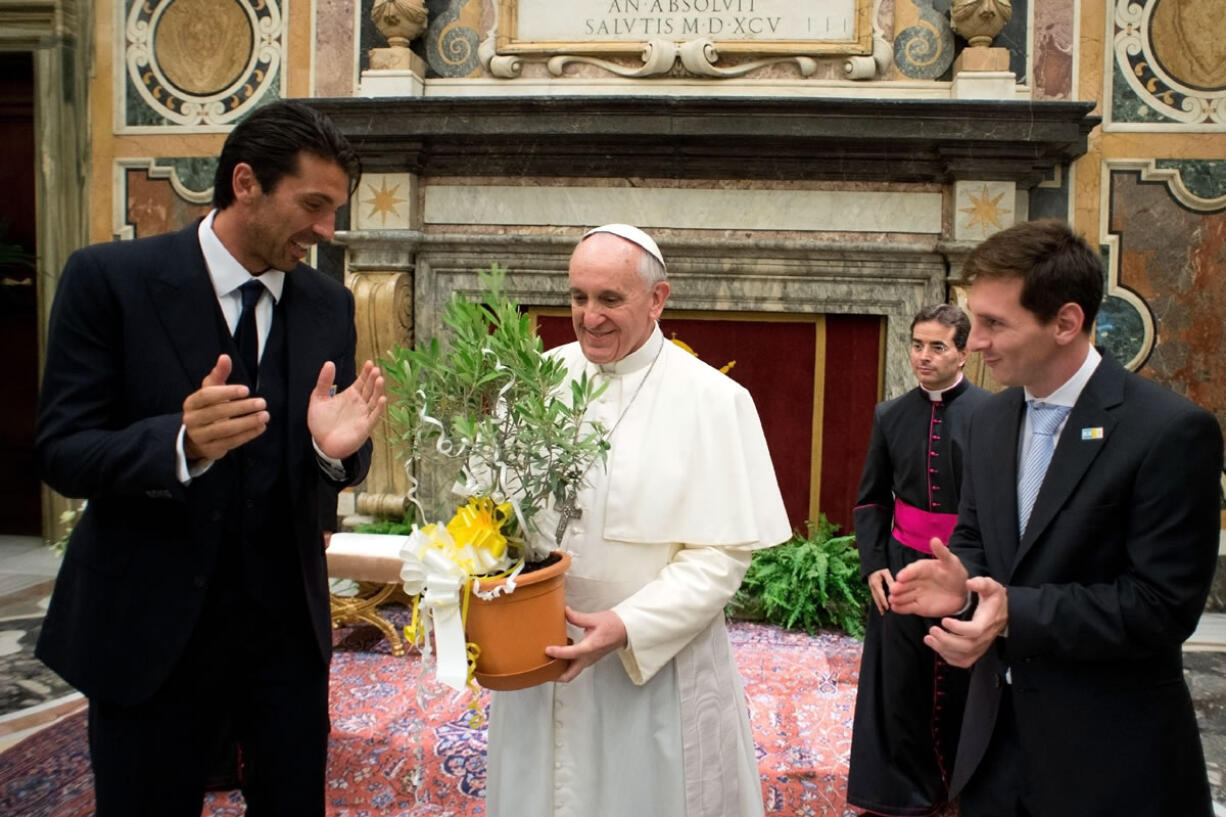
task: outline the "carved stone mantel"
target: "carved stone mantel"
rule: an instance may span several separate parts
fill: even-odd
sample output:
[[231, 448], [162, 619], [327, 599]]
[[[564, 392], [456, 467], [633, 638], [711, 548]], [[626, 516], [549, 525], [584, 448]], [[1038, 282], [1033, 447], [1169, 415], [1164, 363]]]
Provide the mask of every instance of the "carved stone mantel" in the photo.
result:
[[[907, 356], [909, 320], [920, 307], [946, 298], [947, 265], [936, 240], [888, 243], [820, 240], [756, 239], [727, 240], [715, 243], [696, 236], [661, 239], [673, 288], [668, 307], [673, 310], [826, 314], [878, 314], [888, 319], [885, 372], [887, 390], [898, 391], [910, 378]], [[497, 261], [511, 270], [506, 283], [508, 294], [525, 305], [564, 307], [567, 303], [566, 268], [580, 231], [565, 235], [438, 233], [375, 230], [338, 232], [335, 240], [345, 246], [349, 259], [349, 282], [357, 300], [358, 356], [381, 353], [393, 343], [409, 344], [416, 338], [437, 336], [444, 328], [438, 318], [453, 291], [475, 296], [479, 291], [478, 271]], [[384, 514], [402, 507], [406, 480], [393, 446], [383, 434], [376, 434], [371, 472], [357, 499], [359, 512]], [[401, 314], [408, 280], [412, 280], [413, 315], [411, 333]], [[429, 485], [439, 484], [438, 476], [419, 475]]]
[[[358, 149], [366, 172], [414, 179], [399, 229], [371, 228], [362, 209], [363, 227], [336, 234], [346, 248], [349, 282], [357, 297], [359, 344], [379, 357], [390, 345], [440, 333], [438, 315], [450, 292], [477, 292], [477, 271], [497, 262], [510, 269], [509, 294], [528, 306], [564, 306], [567, 302], [565, 270], [582, 227], [546, 214], [534, 222], [464, 221], [465, 215], [432, 222], [422, 214], [430, 191], [505, 183], [506, 178], [549, 180], [570, 191], [633, 179], [719, 190], [725, 180], [740, 188], [782, 189], [809, 182], [852, 190], [941, 190], [949, 209], [956, 182], [998, 182], [1023, 193], [1086, 151], [1087, 134], [1098, 122], [1092, 103], [974, 100], [642, 97], [355, 98], [313, 100], [309, 103], [332, 118]], [[681, 228], [657, 232], [673, 281], [672, 309], [740, 312], [880, 315], [886, 319], [883, 379], [887, 397], [902, 392], [911, 381], [907, 358], [909, 320], [920, 307], [947, 298], [967, 244], [953, 241], [953, 216], [947, 208], [933, 229], [911, 232], [827, 234], [820, 227], [784, 232]], [[392, 448], [382, 443], [364, 489], [369, 509], [402, 505], [404, 482]], [[411, 318], [399, 317], [411, 296]], [[541, 200], [559, 201], [542, 188]]]
[[367, 171], [410, 172], [427, 176], [526, 176], [698, 178], [917, 182], [965, 179], [1008, 179], [1027, 189], [1085, 152], [1088, 132], [1099, 123], [1091, 102], [999, 100], [641, 97], [354, 98], [313, 100], [310, 104], [331, 117], [358, 148]]

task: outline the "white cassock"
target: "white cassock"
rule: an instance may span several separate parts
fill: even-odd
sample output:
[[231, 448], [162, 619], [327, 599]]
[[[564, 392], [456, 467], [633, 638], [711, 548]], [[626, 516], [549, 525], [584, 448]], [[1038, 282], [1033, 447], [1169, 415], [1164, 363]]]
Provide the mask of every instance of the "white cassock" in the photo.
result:
[[[584, 370], [610, 385], [586, 416], [612, 430], [607, 469], [595, 463], [576, 501], [583, 517], [570, 522], [562, 545], [574, 558], [566, 579], [567, 604], [582, 612], [614, 610], [626, 625], [629, 646], [606, 656], [569, 684], [549, 683], [522, 691], [493, 693], [489, 732], [487, 807], [488, 817], [756, 817], [763, 814], [761, 785], [744, 694], [725, 627], [723, 608], [740, 584], [753, 549], [785, 542], [791, 532], [756, 410], [746, 389], [663, 338], [658, 326], [643, 347], [620, 361], [600, 367], [587, 361], [576, 342], [555, 350], [574, 377]], [[558, 517], [552, 510], [540, 514], [540, 529], [553, 535]], [[570, 627], [569, 636], [577, 642], [583, 631]]]

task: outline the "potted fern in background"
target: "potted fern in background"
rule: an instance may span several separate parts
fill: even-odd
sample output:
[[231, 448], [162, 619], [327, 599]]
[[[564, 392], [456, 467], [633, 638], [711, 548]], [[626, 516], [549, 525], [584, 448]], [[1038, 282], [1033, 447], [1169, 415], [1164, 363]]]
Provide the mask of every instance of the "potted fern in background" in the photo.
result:
[[[570, 561], [565, 553], [554, 551], [550, 532], [539, 530], [538, 517], [545, 508], [573, 494], [590, 466], [608, 451], [603, 428], [582, 418], [598, 391], [585, 376], [565, 387], [567, 375], [561, 363], [547, 355], [528, 318], [504, 292], [505, 270], [496, 265], [480, 274], [481, 294], [475, 300], [455, 292], [440, 317], [450, 331], [446, 342], [427, 338], [411, 348], [395, 348], [381, 364], [389, 395], [388, 411], [410, 480], [409, 500], [416, 508], [415, 519], [441, 521], [414, 528], [403, 549], [405, 590], [415, 598], [414, 623], [405, 634], [420, 644], [433, 623], [440, 680], [456, 686], [459, 661], [468, 669], [468, 678], [495, 690], [520, 688], [559, 677], [566, 664], [544, 656], [545, 645], [566, 643], [562, 575]], [[550, 619], [542, 623], [515, 624], [510, 613], [537, 607]], [[523, 656], [503, 657], [502, 649], [518, 644], [526, 651]]]
[[854, 535], [836, 537], [838, 526], [830, 523], [822, 513], [816, 523], [808, 521], [806, 534], [797, 533], [791, 540], [775, 547], [756, 551], [740, 588], [728, 605], [727, 612], [731, 617], [764, 621], [787, 628], [800, 629], [812, 634], [819, 628], [836, 627], [857, 638], [863, 639], [868, 605], [871, 599], [867, 585], [860, 577], [860, 563]]

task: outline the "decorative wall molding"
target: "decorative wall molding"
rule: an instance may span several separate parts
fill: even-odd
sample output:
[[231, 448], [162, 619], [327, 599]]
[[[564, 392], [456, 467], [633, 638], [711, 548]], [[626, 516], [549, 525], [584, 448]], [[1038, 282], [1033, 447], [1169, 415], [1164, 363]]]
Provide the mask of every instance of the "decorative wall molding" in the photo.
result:
[[[1112, 350], [1126, 367], [1133, 370], [1139, 369], [1152, 351], [1156, 340], [1154, 316], [1147, 303], [1134, 292], [1120, 284], [1120, 235], [1111, 230], [1112, 207], [1111, 202], [1112, 187], [1111, 174], [1116, 171], [1135, 171], [1143, 178], [1156, 172], [1153, 160], [1108, 160], [1103, 162], [1099, 243], [1104, 251], [1104, 263], [1106, 270], [1103, 311], [1108, 315], [1119, 315], [1119, 322], [1137, 326], [1140, 330], [1131, 334], [1138, 336], [1124, 347], [1114, 343]], [[1173, 173], [1167, 172], [1149, 178], [1169, 182]]]
[[1113, 47], [1106, 50], [1104, 105], [1107, 131], [1162, 131], [1209, 132], [1226, 130], [1226, 42], [1221, 33], [1221, 3], [1214, 0], [1115, 0], [1107, 19], [1109, 41]]
[[313, 100], [310, 104], [330, 116], [357, 147], [368, 172], [406, 172], [435, 176], [510, 176], [752, 179], [917, 182], [950, 182], [958, 179], [1009, 180], [1025, 191], [1085, 151], [1087, 134], [1097, 123], [1092, 102], [968, 100], [693, 97], [662, 98], [642, 95], [621, 97], [447, 97]]
[[[213, 190], [210, 182], [203, 190], [200, 184], [185, 183], [179, 172], [179, 162], [197, 163], [197, 159], [184, 159], [140, 157], [116, 159], [112, 165], [113, 201], [112, 237], [120, 241], [178, 229], [211, 208]], [[163, 183], [143, 187], [139, 193], [132, 189], [131, 181], [134, 171], [142, 181]], [[204, 160], [214, 164], [216, 160]]]
[[75, 39], [79, 24], [78, 0], [0, 0], [0, 46], [7, 50], [35, 50], [53, 45], [56, 40], [64, 37]]
[[[492, 76], [504, 79], [519, 78], [527, 62], [544, 62], [550, 75], [565, 76], [568, 66], [589, 65], [620, 77], [639, 78], [686, 75], [714, 79], [740, 77], [771, 66], [792, 65], [801, 77], [815, 76], [820, 59], [845, 58], [844, 73], [853, 79], [865, 79], [880, 73], [889, 63], [889, 47], [871, 25], [871, 0], [701, 0], [579, 0], [563, 5], [541, 0], [498, 0], [496, 21], [478, 49], [482, 67]], [[721, 54], [733, 60], [719, 66]]]
[[222, 132], [263, 100], [285, 94], [282, 66], [286, 37], [285, 22], [280, 10], [281, 0], [126, 0], [116, 3], [117, 24], [116, 65], [115, 119], [120, 133], [156, 132], [186, 128], [203, 132]]
[[1155, 181], [1165, 183], [1172, 196], [1181, 204], [1191, 210], [1202, 212], [1214, 212], [1226, 208], [1226, 159], [1210, 160], [1175, 160], [1153, 159], [1133, 162], [1113, 162], [1112, 167], [1135, 166], [1140, 172], [1142, 181]]

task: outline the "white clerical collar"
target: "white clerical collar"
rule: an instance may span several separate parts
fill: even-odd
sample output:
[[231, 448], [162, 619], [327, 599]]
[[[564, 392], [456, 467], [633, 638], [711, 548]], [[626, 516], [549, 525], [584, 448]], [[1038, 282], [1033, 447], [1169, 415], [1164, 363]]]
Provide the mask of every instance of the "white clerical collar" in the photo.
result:
[[657, 323], [646, 341], [638, 349], [621, 359], [607, 364], [598, 364], [597, 369], [601, 374], [624, 375], [646, 367], [657, 357], [661, 350], [664, 339]]
[[1024, 396], [1027, 401], [1038, 399], [1045, 404], [1070, 407], [1074, 406], [1085, 386], [1102, 360], [1102, 356], [1092, 344], [1089, 344], [1086, 358], [1076, 372], [1062, 385], [1046, 397], [1037, 398], [1028, 388], [1024, 388]]
[[920, 387], [926, 394], [931, 402], [942, 402], [946, 393], [956, 388], [963, 381], [963, 373], [960, 371], [955, 381], [949, 386], [941, 390], [929, 390], [921, 385]]
[[[236, 292], [240, 286], [255, 277], [237, 261], [217, 236], [212, 227], [217, 210], [212, 210], [201, 222], [198, 229], [198, 236], [202, 251], [218, 299]], [[283, 292], [285, 273], [279, 270], [268, 269], [257, 277], [272, 295], [275, 302], [279, 302]]]

